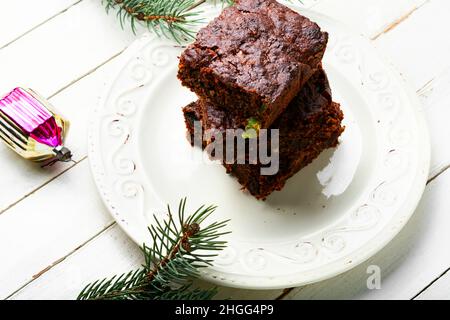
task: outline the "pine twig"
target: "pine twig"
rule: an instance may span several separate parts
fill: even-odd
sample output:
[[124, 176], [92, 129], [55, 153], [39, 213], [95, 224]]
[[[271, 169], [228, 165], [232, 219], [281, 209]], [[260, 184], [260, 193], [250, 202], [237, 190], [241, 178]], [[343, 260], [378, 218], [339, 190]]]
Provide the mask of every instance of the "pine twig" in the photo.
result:
[[[203, 12], [198, 8], [209, 0], [103, 0], [102, 1], [108, 13], [110, 9], [116, 9], [120, 23], [123, 29], [125, 23], [129, 20], [133, 32], [136, 33], [136, 22], [138, 21], [144, 24], [151, 30], [157, 34], [173, 39], [179, 43], [183, 43], [193, 39], [195, 36], [195, 27], [203, 20], [199, 15]], [[223, 5], [232, 5], [235, 0], [210, 0], [214, 4], [220, 3]], [[301, 4], [301, 0], [298, 0]]]
[[162, 222], [155, 217], [155, 223], [148, 228], [152, 242], [152, 247], [142, 246], [145, 262], [141, 269], [107, 279], [99, 280], [86, 286], [78, 296], [79, 300], [138, 300], [177, 299], [202, 300], [211, 299], [216, 293], [216, 289], [205, 290], [192, 288], [192, 279], [198, 277], [200, 268], [211, 265], [213, 258], [217, 255], [217, 251], [223, 249], [226, 245], [226, 241], [219, 241], [220, 237], [228, 233], [221, 231], [228, 221], [215, 222], [204, 228], [199, 227], [217, 208], [212, 206], [206, 207], [202, 206], [194, 213], [186, 218], [185, 214], [186, 198], [179, 202], [177, 223], [174, 218], [168, 206], [168, 219]]
[[136, 21], [142, 22], [151, 30], [158, 34], [173, 39], [179, 43], [185, 42], [193, 38], [195, 34], [193, 30], [195, 25], [197, 25], [201, 20], [198, 16], [201, 11], [195, 10], [204, 0], [187, 0], [101, 0], [105, 5], [107, 12], [111, 9], [117, 9], [117, 15], [123, 28], [125, 23], [129, 19], [133, 32], [136, 32]]

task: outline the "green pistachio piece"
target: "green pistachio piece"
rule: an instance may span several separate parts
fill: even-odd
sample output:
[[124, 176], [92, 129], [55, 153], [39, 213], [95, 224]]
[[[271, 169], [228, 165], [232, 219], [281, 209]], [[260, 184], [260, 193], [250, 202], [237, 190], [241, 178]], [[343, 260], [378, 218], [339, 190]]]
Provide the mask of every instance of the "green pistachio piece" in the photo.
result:
[[247, 125], [246, 125], [244, 133], [242, 134], [242, 138], [247, 139], [252, 139], [257, 138], [260, 128], [260, 123], [257, 119], [252, 117], [247, 120]]

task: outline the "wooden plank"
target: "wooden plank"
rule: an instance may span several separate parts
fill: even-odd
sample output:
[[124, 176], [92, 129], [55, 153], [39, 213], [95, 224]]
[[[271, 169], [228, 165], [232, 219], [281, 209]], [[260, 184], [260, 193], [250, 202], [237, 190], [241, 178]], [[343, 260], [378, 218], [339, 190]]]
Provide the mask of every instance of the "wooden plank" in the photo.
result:
[[[117, 60], [111, 60], [107, 65], [103, 66], [52, 98], [51, 102], [71, 121], [71, 129], [68, 137], [67, 144], [74, 153], [74, 159], [83, 162], [64, 175], [49, 183], [18, 204], [0, 215], [0, 230], [20, 230], [14, 233], [0, 231], [0, 244], [6, 245], [18, 237], [25, 241], [29, 239], [33, 239], [30, 245], [20, 244], [30, 250], [23, 252], [20, 247], [10, 246], [11, 250], [5, 251], [1, 249], [0, 260], [7, 260], [11, 263], [0, 266], [0, 275], [8, 274], [8, 277], [2, 277], [7, 283], [0, 282], [0, 297], [5, 297], [26, 283], [33, 280], [33, 276], [47, 270], [47, 268], [103, 229], [107, 225], [112, 223], [112, 219], [103, 206], [92, 181], [87, 161], [81, 161], [87, 156], [87, 127], [92, 110], [105, 84], [105, 79], [110, 79], [117, 70]], [[31, 165], [24, 161], [5, 161], [1, 163], [3, 168], [9, 168], [3, 172], [1, 183], [4, 191], [0, 203], [4, 203], [15, 196], [19, 196], [26, 186], [32, 188], [49, 179], [56, 173], [47, 170], [61, 170], [60, 165], [44, 170], [39, 170], [35, 167], [27, 171], [20, 171], [20, 165]], [[35, 225], [38, 229], [29, 234], [25, 233], [21, 236], [24, 224], [29, 228]], [[29, 211], [38, 207], [34, 217], [36, 221], [29, 219]], [[0, 157], [10, 157], [15, 156], [12, 152], [5, 150]], [[39, 255], [39, 259], [35, 259], [32, 252], [46, 252]], [[54, 208], [65, 208], [68, 203], [70, 207], [59, 212]], [[78, 195], [78, 202], [74, 203], [74, 195]], [[64, 241], [60, 241], [58, 237], [64, 237]], [[11, 185], [6, 184], [5, 176]], [[55, 219], [55, 215], [63, 220]]]
[[0, 216], [0, 275], [0, 298], [4, 298], [23, 285], [30, 281], [54, 263], [95, 235], [111, 223], [112, 219], [106, 211], [98, 196], [89, 171], [88, 162], [84, 161], [72, 170], [61, 176], [8, 211]]
[[418, 10], [414, 12], [392, 30], [378, 38], [377, 45], [381, 50], [380, 51], [390, 56], [394, 65], [410, 80], [415, 88], [419, 89], [441, 72], [445, 68], [450, 66], [450, 62], [448, 58], [450, 51], [450, 42], [445, 40], [445, 30], [450, 29], [450, 21], [448, 18], [448, 12], [450, 12], [450, 2], [445, 0], [433, 0], [427, 2]]
[[122, 235], [122, 231], [116, 227], [111, 227], [86, 246], [81, 248], [48, 271], [43, 274], [24, 289], [20, 291], [11, 298], [16, 299], [74, 299], [86, 284], [101, 278], [124, 272], [132, 268], [139, 266], [142, 262], [140, 253], [138, 247], [132, 242]]
[[[450, 28], [450, 22], [441, 14], [450, 8], [449, 1], [433, 0], [424, 2], [419, 10], [414, 11], [393, 29], [382, 35], [374, 42], [384, 55], [388, 56], [405, 77], [409, 79], [419, 94], [425, 109], [431, 137], [432, 151], [430, 178], [434, 177], [450, 166], [450, 150], [446, 146], [446, 137], [450, 136], [450, 129], [446, 120], [450, 115], [450, 64], [446, 58], [450, 52], [450, 45], [439, 40], [443, 30]], [[433, 48], [433, 53], [428, 51], [432, 42], [440, 49]], [[422, 59], [427, 59], [427, 63], [421, 63]], [[429, 24], [432, 19], [435, 23]]]
[[[72, 151], [74, 155], [73, 160], [79, 161], [87, 156], [87, 128], [91, 111], [103, 89], [104, 85], [104, 79], [110, 78], [116, 71], [116, 61], [111, 61], [108, 64], [91, 74], [54, 97], [50, 99], [51, 103], [71, 122], [71, 127], [67, 139], [66, 144]], [[0, 160], [2, 172], [2, 178], [0, 182], [0, 186], [3, 191], [0, 200], [0, 215], [10, 207], [41, 187], [66, 170], [70, 170], [74, 163], [58, 163], [51, 167], [43, 168], [36, 164], [24, 160], [8, 149], [4, 145], [0, 144]]]
[[49, 96], [95, 68], [99, 65], [127, 47], [136, 37], [129, 29], [122, 30], [114, 14], [106, 15], [100, 0], [85, 0], [31, 32], [9, 46], [0, 51], [0, 67], [3, 75], [0, 79], [0, 92], [4, 93], [19, 85], [31, 87], [38, 91], [44, 96]]
[[[0, 50], [0, 67], [3, 75], [0, 79], [0, 92], [6, 92], [18, 85], [29, 86], [46, 96], [71, 83], [76, 79], [86, 75], [85, 81], [80, 81], [80, 86], [74, 86], [50, 100], [60, 112], [68, 118], [72, 124], [67, 143], [74, 153], [74, 159], [79, 160], [86, 156], [86, 128], [90, 111], [102, 89], [104, 82], [111, 74], [105, 73], [96, 78], [86, 76], [94, 72], [100, 64], [120, 52], [136, 38], [131, 31], [122, 31], [113, 15], [107, 16], [99, 1], [88, 0], [73, 7], [4, 49]], [[50, 168], [42, 169], [38, 165], [24, 161], [0, 143], [0, 159], [2, 175], [0, 186], [3, 191], [0, 200], [0, 214], [4, 211], [60, 174], [71, 167], [73, 163], [56, 165]], [[113, 70], [112, 64], [109, 70]]]
[[46, 22], [54, 16], [59, 14], [71, 6], [79, 2], [79, 0], [47, 0], [43, 3], [39, 1], [31, 0], [23, 0], [21, 1], [2, 1], [1, 5], [2, 17], [0, 21], [0, 47], [1, 48], [10, 44], [16, 39], [22, 36], [38, 26]]
[[[141, 252], [138, 248], [121, 230], [117, 225], [114, 225], [96, 238], [91, 242], [80, 249], [43, 274], [25, 288], [21, 290], [11, 297], [11, 299], [74, 299], [84, 286], [88, 283], [98, 279], [122, 273], [139, 267], [143, 261]], [[278, 296], [281, 292], [280, 290], [262, 291], [240, 290], [225, 288], [221, 288], [220, 293], [216, 298], [219, 299], [227, 298], [242, 299], [272, 299]], [[199, 287], [210, 287], [210, 284], [198, 283]]]
[[0, 198], [0, 217], [3, 212], [15, 204], [31, 193], [37, 190], [57, 176], [69, 169], [73, 166], [73, 163], [58, 163], [51, 167], [43, 168], [38, 164], [33, 163], [23, 159], [10, 150], [1, 143], [0, 146], [0, 154], [1, 172], [0, 187], [2, 191], [2, 194]]
[[426, 86], [421, 89], [419, 93], [425, 109], [431, 140], [431, 159], [430, 178], [434, 177], [446, 169], [447, 169], [450, 164], [450, 148], [447, 147], [448, 141], [448, 137], [450, 137], [450, 127], [448, 124], [448, 119], [450, 116], [450, 67], [447, 67], [438, 75], [431, 80]]
[[418, 296], [414, 299], [421, 300], [450, 300], [450, 268], [438, 279], [434, 283]]
[[[420, 97], [427, 111], [427, 117], [432, 144], [432, 156], [430, 178], [434, 177], [450, 165], [450, 148], [442, 147], [446, 145], [446, 137], [450, 136], [450, 128], [446, 120], [450, 115], [450, 64], [446, 58], [450, 52], [450, 47], [440, 43], [438, 37], [442, 34], [441, 30], [450, 29], [450, 23], [444, 18], [438, 18], [435, 25], [425, 28], [434, 12], [446, 12], [450, 7], [449, 2], [437, 0], [429, 4], [427, 0], [393, 1], [386, 0], [364, 1], [354, 0], [346, 1], [345, 5], [341, 2], [330, 0], [323, 0], [313, 7], [313, 9], [348, 24], [360, 32], [370, 37], [380, 36], [374, 42], [382, 54], [393, 60], [397, 66], [403, 67], [401, 71], [407, 76], [404, 70], [413, 71], [418, 80], [413, 85], [416, 90], [420, 90]], [[439, 52], [439, 56], [430, 60], [442, 67], [433, 69], [434, 74], [429, 72], [429, 63], [416, 63], [431, 54], [425, 51], [428, 46], [422, 46], [423, 41], [430, 41], [429, 37], [433, 38], [436, 43], [446, 48], [443, 54]], [[410, 46], [410, 50], [403, 50], [399, 45]], [[422, 52], [417, 52], [413, 49], [417, 45]], [[354, 12], [361, 12], [356, 16]], [[407, 51], [411, 54], [403, 54]], [[379, 34], [384, 29], [384, 33]]]
[[379, 34], [388, 29], [407, 15], [423, 4], [426, 0], [406, 0], [401, 1], [381, 0], [346, 0], [345, 2], [333, 0], [322, 0], [313, 6], [313, 10], [317, 11], [349, 25], [357, 32], [371, 38], [377, 37]]
[[[363, 264], [344, 274], [323, 282], [295, 289], [285, 298], [289, 299], [411, 299], [450, 266], [450, 251], [445, 248], [450, 242], [450, 234], [447, 229], [450, 224], [450, 199], [447, 194], [450, 187], [450, 171], [448, 170], [428, 185], [419, 206], [411, 220], [396, 238], [383, 250]], [[381, 290], [369, 290], [366, 283], [369, 275], [366, 270], [371, 264], [381, 267]]]
[[[363, 297], [367, 295], [366, 294], [363, 290], [358, 291], [358, 283], [353, 283], [360, 281], [357, 279], [362, 279], [364, 278], [356, 276], [356, 280], [351, 280], [355, 278], [354, 277], [353, 275], [349, 273], [351, 275], [346, 275], [346, 280], [339, 283], [340, 286], [335, 286], [339, 288], [332, 287], [335, 289], [336, 293], [341, 291], [337, 290], [342, 287], [345, 287], [345, 283], [349, 283], [350, 281], [350, 287], [352, 287], [348, 289], [349, 294], [348, 292], [347, 296], [358, 297], [358, 293], [362, 295]], [[41, 281], [41, 279], [44, 279], [42, 283], [39, 284], [38, 282], [34, 283], [35, 282], [32, 283], [23, 290], [22, 289], [21, 294], [25, 294], [26, 291], [34, 287], [32, 286], [35, 285], [39, 285], [43, 286], [45, 285], [49, 285], [49, 283], [45, 279], [46, 274], [43, 274], [43, 275], [35, 281]], [[71, 266], [71, 261], [73, 260], [67, 259], [64, 262], [59, 264], [50, 270], [49, 272], [52, 272], [52, 270], [58, 270], [54, 268], [56, 268], [60, 265], [65, 268], [67, 269], [65, 270], [70, 270]], [[395, 263], [393, 263], [386, 267], [386, 269], [388, 271], [382, 272], [387, 274], [390, 273], [395, 273], [395, 269], [393, 272], [392, 270], [388, 268], [394, 268], [398, 265], [397, 264], [401, 264], [401, 261], [396, 264]], [[102, 251], [109, 246], [109, 244], [106, 240], [103, 245], [100, 245], [105, 247], [103, 248], [98, 248], [94, 251], [92, 252], [97, 252], [97, 254]], [[314, 296], [320, 296], [320, 294], [324, 291], [328, 291], [330, 290], [326, 286], [321, 288], [317, 287], [315, 288], [320, 292]], [[49, 194], [45, 193], [44, 194], [44, 190], [45, 189], [41, 190], [36, 194], [39, 194], [39, 199], [41, 196], [44, 200], [47, 195]], [[82, 196], [88, 192], [96, 193], [95, 192], [95, 190], [94, 190], [86, 189], [88, 190], [79, 191]], [[389, 253], [384, 257], [379, 258], [379, 259], [384, 260], [390, 260], [390, 258]], [[108, 270], [104, 270], [104, 273], [100, 273], [96, 276], [107, 275], [109, 271], [108, 272], [109, 268]], [[58, 296], [58, 290], [57, 290], [50, 294], [54, 297]], [[70, 252], [75, 247], [67, 246], [67, 252]], [[77, 242], [82, 244], [83, 239], [80, 236], [77, 240]], [[392, 250], [390, 252], [391, 256], [395, 256], [396, 251]], [[87, 251], [91, 244], [90, 242], [87, 246], [83, 247], [83, 251], [86, 248]], [[82, 155], [83, 151], [83, 147], [80, 143], [80, 152]], [[47, 265], [52, 262], [52, 260], [46, 259], [47, 263]], [[113, 257], [111, 261], [112, 264], [114, 264], [115, 258]], [[76, 97], [75, 92], [72, 96], [75, 100]], [[345, 291], [344, 293], [343, 291], [342, 297], [346, 297]], [[34, 294], [30, 293], [30, 297], [33, 297], [36, 293]], [[81, 126], [80, 129], [77, 129], [77, 133], [81, 131]], [[383, 36], [379, 38], [381, 39], [388, 35], [383, 35]], [[82, 94], [83, 90], [80, 89], [79, 93]], [[59, 281], [51, 281], [52, 284], [57, 282]], [[395, 31], [395, 29], [391, 31], [388, 34]], [[439, 178], [435, 181], [437, 182], [441, 178]], [[88, 260], [91, 258], [82, 258]], [[45, 269], [46, 264], [41, 264], [44, 265], [44, 269]], [[129, 253], [125, 252], [124, 254], [126, 255]], [[414, 261], [418, 261], [420, 260], [414, 259]], [[93, 213], [92, 217], [96, 216]], [[64, 273], [64, 270], [62, 270], [61, 273]], [[419, 12], [424, 9], [419, 9], [421, 10], [417, 12]], [[72, 173], [70, 172], [69, 171], [68, 175]], [[337, 298], [338, 297], [340, 296], [336, 294]], [[71, 111], [75, 112], [77, 111], [73, 111], [71, 108]], [[89, 174], [87, 171], [85, 174]], [[389, 279], [392, 276], [388, 276]], [[429, 281], [429, 277], [425, 277], [428, 279]], [[291, 298], [294, 295], [290, 295]], [[62, 259], [60, 258], [59, 258], [55, 260]], [[77, 234], [76, 237], [78, 237], [79, 236]], [[364, 284], [365, 284], [365, 280], [364, 279]], [[424, 68], [427, 66], [423, 66]], [[434, 226], [432, 227], [436, 227], [438, 226]], [[355, 292], [355, 288], [356, 286], [356, 290]], [[78, 291], [74, 291], [72, 292], [76, 292]], [[75, 116], [76, 118], [76, 115], [72, 115]], [[40, 270], [36, 271], [39, 272]], [[363, 270], [364, 272], [365, 273], [365, 270]], [[68, 264], [65, 263], [68, 262]], [[438, 273], [437, 270], [436, 273]], [[354, 295], [351, 294], [354, 293]], [[227, 294], [224, 295], [227, 296]], [[69, 295], [66, 296], [69, 297]], [[70, 296], [73, 297], [73, 295]], [[93, 229], [92, 232], [94, 231]], [[49, 231], [52, 232], [54, 231]], [[129, 258], [132, 259], [134, 258]], [[363, 275], [366, 276], [365, 274]], [[25, 278], [28, 279], [30, 278]], [[24, 282], [19, 282], [22, 283]]]
[[[331, 298], [411, 298], [450, 265], [449, 256], [443, 256], [436, 250], [432, 250], [433, 247], [440, 248], [439, 243], [448, 243], [448, 236], [442, 228], [436, 233], [434, 229], [449, 223], [444, 210], [449, 205], [445, 200], [445, 188], [430, 186], [416, 215], [424, 215], [426, 211], [434, 216], [426, 218], [427, 228], [420, 240], [414, 240], [414, 234], [419, 229], [416, 216], [404, 231], [383, 251], [367, 263], [339, 277], [317, 284], [296, 289], [286, 298], [300, 299]], [[406, 76], [411, 78], [416, 89], [420, 89], [420, 96], [425, 108], [431, 137], [432, 151], [431, 178], [447, 169], [450, 163], [450, 153], [446, 146], [450, 128], [447, 123], [450, 107], [449, 70], [446, 54], [450, 48], [445, 44], [440, 44], [438, 38], [444, 29], [449, 27], [447, 20], [440, 16], [442, 12], [448, 11], [448, 2], [438, 0], [424, 5], [420, 10], [415, 11], [400, 24], [378, 38], [377, 45], [385, 55], [392, 56], [395, 63], [399, 65]], [[379, 264], [387, 278], [381, 291], [371, 291], [366, 288], [367, 266], [373, 263]], [[429, 46], [421, 44], [435, 42], [445, 53], [433, 51], [432, 68], [430, 72], [430, 63], [417, 63], [421, 58], [429, 60], [430, 53], [426, 51]], [[431, 26], [428, 21], [437, 13], [436, 22]], [[424, 241], [421, 245], [411, 245], [404, 242]], [[422, 256], [421, 251], [430, 252], [426, 257]]]

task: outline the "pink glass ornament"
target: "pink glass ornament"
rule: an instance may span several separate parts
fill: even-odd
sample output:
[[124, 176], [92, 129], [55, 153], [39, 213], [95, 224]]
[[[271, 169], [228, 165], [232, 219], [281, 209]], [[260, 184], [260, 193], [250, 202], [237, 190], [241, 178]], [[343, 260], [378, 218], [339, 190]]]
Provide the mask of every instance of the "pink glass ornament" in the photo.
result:
[[69, 161], [71, 158], [71, 152], [63, 146], [63, 140], [68, 128], [68, 122], [52, 110], [49, 103], [35, 92], [29, 89], [17, 88], [0, 100], [0, 136], [7, 144], [12, 149], [25, 158], [35, 161], [43, 161], [51, 159], [57, 161]]

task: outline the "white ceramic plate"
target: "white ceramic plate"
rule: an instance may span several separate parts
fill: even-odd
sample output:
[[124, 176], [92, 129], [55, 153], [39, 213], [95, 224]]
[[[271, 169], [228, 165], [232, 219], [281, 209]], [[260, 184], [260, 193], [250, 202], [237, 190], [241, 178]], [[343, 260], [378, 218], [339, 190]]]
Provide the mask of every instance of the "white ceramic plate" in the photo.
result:
[[[147, 229], [154, 213], [164, 214], [166, 203], [176, 207], [180, 198], [187, 196], [189, 209], [194, 209], [203, 204], [219, 205], [213, 220], [231, 219], [229, 245], [215, 261], [214, 266], [201, 272], [204, 278], [218, 284], [244, 288], [266, 289], [299, 286], [332, 277], [353, 267], [375, 254], [395, 236], [410, 218], [423, 192], [429, 168], [429, 141], [418, 99], [405, 85], [399, 74], [381, 60], [369, 42], [351, 32], [339, 23], [319, 14], [302, 10], [303, 14], [308, 16], [330, 33], [330, 41], [323, 66], [328, 73], [335, 100], [341, 103], [345, 116], [346, 130], [337, 149], [324, 152], [320, 157], [290, 180], [282, 191], [274, 193], [263, 203], [240, 191], [240, 186], [219, 164], [197, 161], [203, 155], [188, 144], [181, 108], [196, 98], [176, 78], [178, 56], [182, 50], [171, 42], [148, 35], [136, 41], [122, 57], [122, 68], [107, 88], [93, 119], [90, 132], [89, 153], [92, 170], [100, 193], [108, 209], [125, 232], [139, 244], [149, 241]], [[218, 13], [211, 9], [211, 17]]]

